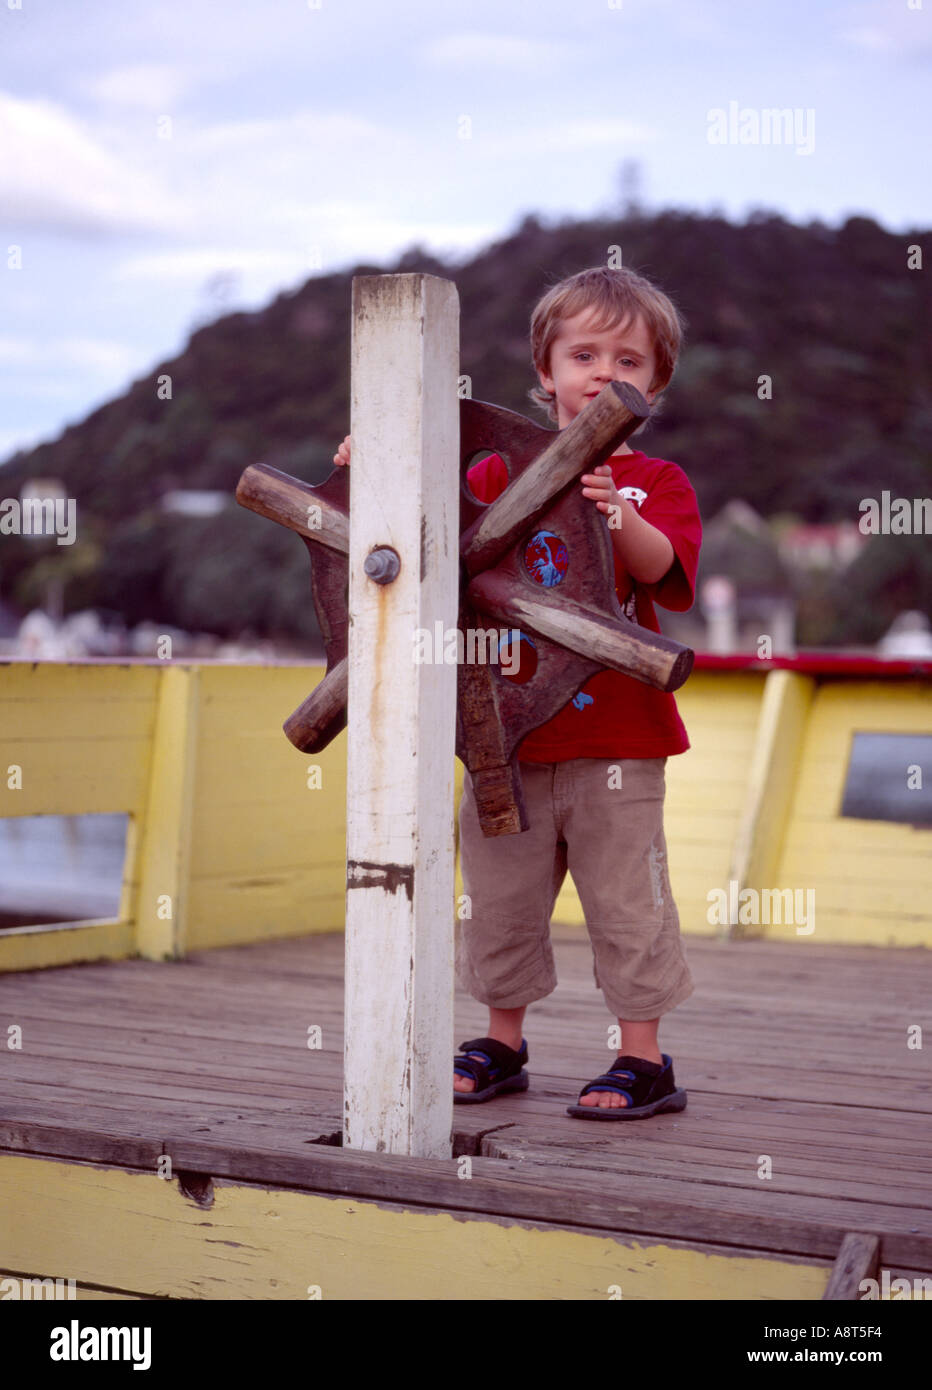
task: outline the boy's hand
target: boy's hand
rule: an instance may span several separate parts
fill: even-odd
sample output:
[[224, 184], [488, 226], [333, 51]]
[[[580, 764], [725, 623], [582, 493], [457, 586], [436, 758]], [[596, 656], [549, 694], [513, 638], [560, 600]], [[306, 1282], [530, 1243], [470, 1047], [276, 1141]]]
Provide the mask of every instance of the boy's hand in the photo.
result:
[[340, 466], [348, 466], [350, 462], [351, 444], [351, 436], [347, 435], [340, 445], [333, 459], [334, 464]]
[[605, 514], [614, 529], [621, 529], [623, 515], [622, 500], [614, 485], [611, 466], [607, 463], [597, 466], [594, 474], [583, 474], [580, 480], [583, 485], [583, 495], [596, 501], [597, 508]]

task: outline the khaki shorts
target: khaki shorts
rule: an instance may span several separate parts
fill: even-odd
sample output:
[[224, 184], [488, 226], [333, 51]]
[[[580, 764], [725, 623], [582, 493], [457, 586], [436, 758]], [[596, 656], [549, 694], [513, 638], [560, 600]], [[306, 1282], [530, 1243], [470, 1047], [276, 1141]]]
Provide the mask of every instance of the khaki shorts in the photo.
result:
[[687, 998], [694, 988], [680, 933], [678, 914], [671, 892], [662, 817], [666, 758], [640, 759], [582, 758], [559, 762], [519, 764], [531, 828], [520, 834], [485, 837], [479, 826], [470, 776], [467, 770], [459, 813], [461, 867], [468, 914], [457, 923], [457, 973], [460, 983], [477, 1001], [501, 1009], [517, 1008], [549, 995], [557, 984], [550, 938], [550, 921], [556, 897], [569, 869], [582, 906], [594, 954], [595, 982], [613, 1016], [635, 1021], [657, 1018]]

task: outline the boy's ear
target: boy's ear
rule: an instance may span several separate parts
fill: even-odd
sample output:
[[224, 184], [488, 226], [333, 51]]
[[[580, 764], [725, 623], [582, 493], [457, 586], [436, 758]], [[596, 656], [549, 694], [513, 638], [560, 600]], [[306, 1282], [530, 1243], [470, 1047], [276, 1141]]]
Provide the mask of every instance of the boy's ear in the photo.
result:
[[655, 400], [662, 394], [665, 387], [658, 387], [651, 385], [653, 386], [644, 393], [648, 405], [652, 406]]

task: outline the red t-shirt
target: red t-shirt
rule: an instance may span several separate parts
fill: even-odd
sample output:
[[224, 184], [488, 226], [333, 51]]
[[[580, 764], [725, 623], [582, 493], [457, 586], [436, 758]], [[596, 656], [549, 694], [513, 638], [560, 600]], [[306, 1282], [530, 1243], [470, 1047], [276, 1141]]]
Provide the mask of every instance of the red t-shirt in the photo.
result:
[[[654, 758], [684, 752], [691, 746], [673, 696], [613, 670], [604, 670], [589, 679], [574, 698], [549, 721], [528, 733], [517, 749], [518, 759], [529, 762], [556, 762], [582, 757]], [[635, 584], [615, 554], [616, 595], [627, 617], [654, 632], [660, 632], [653, 601], [672, 611], [687, 611], [694, 603], [696, 575], [702, 531], [696, 494], [679, 465], [635, 451], [609, 459], [616, 489], [637, 507], [640, 515], [669, 538], [675, 557], [665, 576], [653, 584]], [[467, 475], [471, 492], [482, 502], [492, 502], [508, 484], [507, 472], [501, 458], [495, 453], [473, 466]]]

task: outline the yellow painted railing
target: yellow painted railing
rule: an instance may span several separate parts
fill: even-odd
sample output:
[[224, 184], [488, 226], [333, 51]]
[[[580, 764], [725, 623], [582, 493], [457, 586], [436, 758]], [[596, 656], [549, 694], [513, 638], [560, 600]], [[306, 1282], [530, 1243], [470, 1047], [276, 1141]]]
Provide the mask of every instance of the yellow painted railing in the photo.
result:
[[[345, 734], [320, 756], [299, 755], [280, 732], [283, 720], [324, 674], [321, 666], [12, 663], [0, 668], [0, 816], [127, 812], [130, 824], [119, 912], [114, 920], [0, 931], [0, 969], [23, 969], [107, 957], [175, 958], [193, 949], [342, 929], [345, 891]], [[710, 892], [729, 888], [813, 890], [816, 909], [812, 941], [932, 946], [932, 903], [927, 888], [932, 834], [906, 825], [840, 818], [838, 813], [853, 731], [932, 733], [932, 702], [928, 681], [900, 679], [823, 682], [793, 671], [754, 671], [695, 671], [677, 697], [693, 748], [667, 762], [666, 832], [673, 888], [684, 933], [800, 937], [793, 923], [720, 926], [710, 912]], [[556, 921], [582, 923], [582, 911], [569, 877], [554, 908]], [[457, 797], [462, 787], [462, 766], [456, 761]]]
[[0, 768], [6, 773], [0, 815], [128, 812], [130, 825], [118, 919], [44, 929], [30, 926], [0, 933], [0, 969], [139, 954], [152, 958], [176, 958], [188, 950], [342, 928], [345, 884], [345, 735], [315, 759], [300, 755], [281, 733], [281, 722], [323, 674], [323, 667], [46, 664], [7, 665], [0, 673]]

